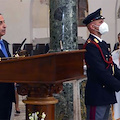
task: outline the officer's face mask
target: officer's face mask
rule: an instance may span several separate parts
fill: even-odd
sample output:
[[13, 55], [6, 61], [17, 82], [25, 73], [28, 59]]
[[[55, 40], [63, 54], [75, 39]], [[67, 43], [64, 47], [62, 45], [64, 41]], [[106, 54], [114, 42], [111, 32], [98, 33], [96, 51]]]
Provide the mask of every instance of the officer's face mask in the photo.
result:
[[107, 33], [105, 32], [109, 32], [109, 28], [107, 24], [108, 23], [103, 22], [100, 26], [94, 25], [97, 27], [99, 27], [99, 31], [101, 35]]

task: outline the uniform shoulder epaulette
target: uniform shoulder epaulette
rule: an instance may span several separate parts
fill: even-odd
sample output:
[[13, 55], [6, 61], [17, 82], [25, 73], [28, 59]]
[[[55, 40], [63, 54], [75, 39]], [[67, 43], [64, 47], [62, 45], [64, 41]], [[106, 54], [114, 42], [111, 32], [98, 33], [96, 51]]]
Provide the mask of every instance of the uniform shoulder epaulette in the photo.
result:
[[90, 43], [92, 41], [89, 39], [88, 38], [87, 43]]
[[95, 37], [94, 40], [96, 43], [100, 43], [99, 42]]
[[87, 44], [90, 43], [91, 43], [91, 39], [88, 39], [83, 46], [84, 49], [86, 49]]

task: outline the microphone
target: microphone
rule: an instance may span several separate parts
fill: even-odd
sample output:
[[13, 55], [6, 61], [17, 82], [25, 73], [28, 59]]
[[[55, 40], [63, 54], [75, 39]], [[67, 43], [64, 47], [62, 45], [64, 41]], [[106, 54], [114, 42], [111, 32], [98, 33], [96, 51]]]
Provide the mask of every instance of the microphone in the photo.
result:
[[22, 45], [25, 43], [26, 39], [26, 37], [22, 42], [20, 46], [18, 48], [16, 52], [17, 54], [21, 49]]
[[13, 56], [16, 57], [22, 56], [26, 56], [27, 52], [26, 54], [26, 50], [21, 50], [22, 45], [25, 43], [26, 39], [26, 37], [22, 42]]

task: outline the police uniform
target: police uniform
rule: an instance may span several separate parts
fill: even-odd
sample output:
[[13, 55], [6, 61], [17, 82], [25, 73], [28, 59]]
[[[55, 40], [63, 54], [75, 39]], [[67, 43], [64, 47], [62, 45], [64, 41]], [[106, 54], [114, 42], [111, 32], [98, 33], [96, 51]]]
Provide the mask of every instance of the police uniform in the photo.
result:
[[[101, 42], [95, 35], [90, 34], [84, 46], [84, 47], [86, 50], [85, 55], [85, 59], [87, 66], [87, 82], [85, 92], [85, 102], [87, 109], [87, 120], [107, 120], [107, 118], [109, 114], [110, 105], [116, 103], [117, 101], [116, 102], [115, 90], [116, 92], [120, 91], [120, 71], [114, 63], [113, 63], [110, 51], [106, 42], [102, 40]], [[87, 25], [91, 22], [95, 20], [101, 19], [105, 19], [104, 18], [101, 14], [101, 8], [99, 9], [93, 13], [92, 13], [85, 18], [83, 22], [83, 23]], [[96, 114], [97, 112], [98, 110], [100, 114], [101, 115]]]

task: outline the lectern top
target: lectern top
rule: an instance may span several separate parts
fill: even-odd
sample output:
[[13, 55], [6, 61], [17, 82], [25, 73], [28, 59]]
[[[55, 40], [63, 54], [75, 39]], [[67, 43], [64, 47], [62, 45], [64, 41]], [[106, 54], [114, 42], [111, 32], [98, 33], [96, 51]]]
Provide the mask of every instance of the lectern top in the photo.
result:
[[50, 53], [46, 54], [38, 55], [27, 57], [15, 59], [12, 59], [0, 62], [0, 82], [9, 82], [26, 83], [51, 83], [62, 82], [67, 80], [78, 79], [82, 77], [83, 75], [83, 52], [84, 54], [85, 50], [77, 50], [75, 51], [64, 52]]

